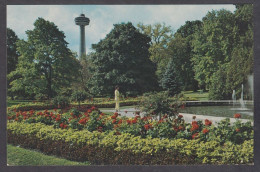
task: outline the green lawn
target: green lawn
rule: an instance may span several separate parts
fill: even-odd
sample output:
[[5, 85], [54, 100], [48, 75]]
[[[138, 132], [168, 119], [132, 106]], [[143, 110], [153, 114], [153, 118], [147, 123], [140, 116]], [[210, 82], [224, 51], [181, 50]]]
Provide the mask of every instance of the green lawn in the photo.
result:
[[31, 150], [22, 148], [11, 145], [7, 145], [7, 163], [11, 166], [53, 166], [67, 166], [72, 165], [79, 166], [90, 165], [90, 163], [88, 162], [79, 162], [71, 161], [53, 156], [50, 156], [46, 155], [34, 150]]
[[191, 91], [184, 91], [182, 92], [186, 98], [187, 97], [194, 98], [198, 100], [199, 101], [204, 101], [209, 100], [208, 97], [209, 93], [208, 95], [208, 92], [203, 92], [199, 90], [197, 92]]

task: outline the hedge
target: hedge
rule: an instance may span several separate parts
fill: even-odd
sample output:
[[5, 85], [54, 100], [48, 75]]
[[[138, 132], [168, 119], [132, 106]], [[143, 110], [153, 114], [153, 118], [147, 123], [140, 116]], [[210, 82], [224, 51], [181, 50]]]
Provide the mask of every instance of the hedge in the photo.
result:
[[101, 133], [96, 131], [92, 132], [85, 130], [79, 131], [70, 129], [66, 130], [60, 129], [54, 129], [53, 126], [49, 126], [39, 123], [30, 124], [13, 122], [8, 122], [7, 126], [8, 138], [8, 143], [21, 146], [26, 148], [37, 149], [44, 153], [63, 157], [67, 159], [78, 161], [89, 161], [93, 164], [124, 165], [162, 165], [185, 164], [249, 164], [253, 163], [253, 139], [246, 141], [243, 144], [237, 145], [227, 141], [222, 147], [219, 142], [215, 141], [205, 142], [200, 142], [197, 140], [175, 139], [163, 139], [155, 138], [153, 139], [149, 137], [144, 139], [138, 136], [136, 137], [127, 133], [120, 135], [114, 135], [114, 132]]
[[[12, 109], [16, 109], [17, 111], [21, 111], [38, 110], [46, 110], [53, 109], [57, 108], [58, 110], [58, 107], [54, 105], [40, 104], [30, 104], [28, 105], [24, 104], [20, 104], [18, 105], [14, 105], [8, 108]], [[80, 109], [84, 109], [81, 111], [83, 111], [88, 108], [94, 106], [98, 108], [111, 108], [115, 107], [115, 103], [111, 102], [107, 103], [103, 103], [91, 104], [82, 104], [80, 105]], [[129, 101], [127, 102], [120, 102], [120, 106], [128, 106], [137, 105], [138, 103], [138, 101]], [[75, 104], [71, 104], [69, 108], [76, 107], [78, 107], [79, 106]]]

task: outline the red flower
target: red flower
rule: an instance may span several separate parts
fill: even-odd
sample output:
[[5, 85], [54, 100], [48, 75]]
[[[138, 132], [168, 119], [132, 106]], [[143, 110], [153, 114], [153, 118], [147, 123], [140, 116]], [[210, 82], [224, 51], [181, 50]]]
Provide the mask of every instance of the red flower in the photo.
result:
[[209, 132], [210, 131], [206, 128], [205, 128], [201, 131], [205, 134]]
[[16, 117], [19, 117], [20, 114], [18, 113], [16, 113]]
[[120, 115], [116, 112], [115, 111], [114, 116], [118, 117], [116, 116]]
[[132, 121], [131, 120], [127, 120], [128, 125], [129, 124], [132, 124]]
[[79, 120], [79, 123], [83, 125], [85, 125], [87, 121], [87, 118], [83, 118]]
[[15, 117], [15, 121], [18, 121], [20, 119], [16, 118]]
[[150, 126], [149, 124], [145, 124], [144, 126], [145, 130], [149, 130]]
[[57, 110], [55, 107], [54, 111], [56, 112]]
[[59, 128], [63, 128], [64, 126], [64, 124], [62, 122], [59, 126], [61, 127]]
[[195, 120], [194, 122], [193, 120], [192, 125], [191, 131], [194, 131], [199, 129], [199, 126]]
[[126, 114], [128, 111], [125, 111]]
[[96, 109], [96, 107], [92, 106], [91, 109], [92, 111]]
[[118, 122], [118, 124], [121, 124], [122, 123], [122, 119], [121, 118]]
[[238, 128], [236, 128], [236, 132], [240, 132], [240, 129]]
[[92, 111], [93, 110], [89, 109], [88, 108], [87, 113], [91, 113]]
[[152, 124], [145, 124], [144, 126], [146, 130], [153, 128]]
[[205, 125], [207, 126], [211, 126], [212, 124], [212, 122], [207, 119], [205, 119]]
[[196, 139], [197, 138], [199, 133], [196, 133], [192, 135], [192, 139]]
[[110, 119], [116, 119], [118, 117], [114, 115], [110, 117], [112, 118]]
[[89, 115], [86, 111], [84, 114], [87, 118]]
[[8, 120], [11, 120], [12, 118], [13, 117], [9, 117], [8, 115]]
[[197, 124], [198, 124], [197, 121], [192, 121], [192, 125]]
[[183, 126], [179, 126], [178, 130], [179, 129], [180, 130], [184, 130], [184, 127]]
[[56, 121], [60, 121], [61, 119], [59, 115], [56, 119]]
[[183, 115], [178, 115], [178, 118], [183, 118]]
[[114, 124], [118, 121], [115, 119], [111, 122]]
[[137, 119], [133, 119], [135, 120], [132, 120], [132, 124], [133, 124], [137, 123]]
[[234, 114], [234, 118], [241, 118], [241, 116], [238, 112], [237, 114]]
[[102, 113], [99, 115], [103, 116], [106, 114]]

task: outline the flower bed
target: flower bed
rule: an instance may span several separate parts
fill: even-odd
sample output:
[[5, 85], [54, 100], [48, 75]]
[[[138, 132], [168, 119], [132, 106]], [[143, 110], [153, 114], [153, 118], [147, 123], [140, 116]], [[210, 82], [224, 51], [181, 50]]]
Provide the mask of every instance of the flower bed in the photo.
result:
[[13, 121], [29, 123], [36, 123], [40, 122], [48, 125], [52, 125], [56, 128], [69, 129], [69, 128], [74, 129], [81, 130], [85, 129], [91, 132], [93, 131], [106, 132], [112, 131], [119, 135], [123, 133], [128, 133], [135, 136], [140, 136], [143, 138], [151, 137], [152, 138], [160, 138], [177, 139], [181, 138], [190, 140], [193, 139], [197, 139], [201, 141], [207, 141], [216, 140], [223, 144], [227, 141], [230, 141], [237, 144], [241, 144], [246, 140], [253, 139], [253, 128], [250, 122], [242, 123], [239, 119], [241, 114], [235, 114], [237, 120], [232, 126], [229, 119], [223, 120], [217, 126], [213, 126], [211, 121], [207, 120], [203, 121], [194, 121], [190, 124], [185, 122], [182, 115], [179, 115], [175, 118], [170, 118], [166, 115], [158, 121], [150, 117], [145, 117], [141, 118], [137, 113], [134, 118], [120, 117], [120, 114], [116, 113], [113, 115], [108, 115], [101, 112], [95, 107], [88, 107], [83, 114], [77, 109], [71, 109], [68, 113], [60, 114], [56, 108], [51, 112], [47, 110], [41, 112], [29, 111], [23, 111], [16, 112], [15, 110], [8, 113], [8, 120]]
[[124, 133], [120, 135], [115, 135], [115, 132], [103, 132], [83, 130], [79, 131], [72, 129], [68, 129], [54, 128], [41, 123], [34, 123], [30, 124], [22, 122], [8, 122], [7, 128], [8, 136], [8, 143], [16, 145], [20, 145], [27, 148], [37, 149], [45, 153], [63, 157], [71, 160], [82, 161], [89, 161], [93, 164], [108, 164], [113, 165], [117, 164], [130, 165], [152, 165], [187, 164], [247, 164], [253, 162], [253, 138], [240, 144], [235, 144], [227, 140], [222, 146], [218, 141], [214, 140], [207, 142], [202, 142], [197, 139], [192, 140], [182, 139], [163, 139], [147, 137], [148, 138], [142, 138], [139, 136], [134, 136], [128, 133]]
[[138, 112], [134, 118], [121, 117], [120, 114], [108, 115], [101, 112], [95, 106], [89, 107], [82, 108], [84, 114], [77, 109], [71, 109], [69, 112], [61, 113], [56, 108], [52, 111], [47, 110], [39, 112], [33, 110], [27, 111], [18, 111], [15, 109], [8, 111], [8, 142], [17, 145], [17, 144], [40, 150], [43, 152], [79, 161], [90, 161], [95, 164], [179, 164], [210, 163], [214, 164], [253, 163], [253, 128], [250, 122], [244, 123], [240, 122], [241, 114], [235, 114], [234, 117], [238, 120], [231, 126], [229, 119], [221, 121], [217, 126], [213, 126], [211, 121], [207, 120], [203, 121], [196, 121], [196, 116], [191, 124], [185, 122], [182, 115], [179, 115], [174, 118], [166, 115], [162, 117], [159, 121], [149, 117], [140, 118]]

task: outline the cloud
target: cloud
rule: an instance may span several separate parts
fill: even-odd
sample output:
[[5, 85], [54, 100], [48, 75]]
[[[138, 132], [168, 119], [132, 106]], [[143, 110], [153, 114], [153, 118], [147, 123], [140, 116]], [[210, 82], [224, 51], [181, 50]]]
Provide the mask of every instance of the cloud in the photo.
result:
[[140, 22], [147, 24], [153, 24], [159, 22], [163, 22], [172, 27], [175, 31], [188, 20], [190, 21], [195, 20], [201, 20], [206, 15], [208, 11], [217, 10], [224, 8], [233, 12], [235, 9], [235, 5], [7, 5], [7, 26], [15, 31], [19, 38], [26, 39], [25, 31], [33, 29], [33, 24], [38, 17], [42, 17], [45, 19], [55, 23], [60, 30], [64, 31], [66, 36], [66, 40], [69, 44], [69, 48], [78, 53], [79, 47], [79, 27], [74, 22], [74, 18], [78, 16], [83, 11], [90, 20], [90, 25], [85, 27], [86, 33], [86, 46], [87, 52], [90, 52], [91, 44], [97, 43], [109, 33], [113, 27], [113, 24], [131, 21], [135, 25]]

